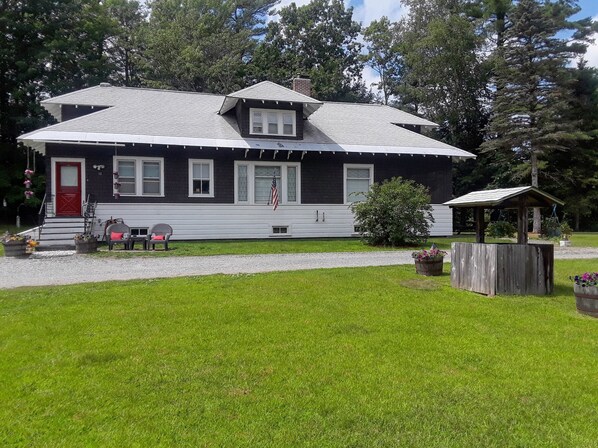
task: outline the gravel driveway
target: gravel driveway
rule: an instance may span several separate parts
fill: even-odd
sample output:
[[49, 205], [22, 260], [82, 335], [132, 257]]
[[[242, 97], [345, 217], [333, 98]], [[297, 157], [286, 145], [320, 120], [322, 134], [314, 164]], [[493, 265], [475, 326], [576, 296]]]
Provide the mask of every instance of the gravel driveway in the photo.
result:
[[[0, 288], [4, 289], [25, 286], [59, 285], [79, 283], [163, 277], [193, 276], [198, 275], [249, 273], [343, 267], [382, 266], [387, 265], [412, 264], [411, 251], [381, 251], [376, 252], [250, 255], [236, 256], [173, 257], [104, 258], [99, 258], [83, 255], [40, 253], [35, 257], [24, 259], [0, 258]], [[582, 248], [565, 248], [555, 247], [555, 259], [598, 258], [598, 249]], [[451, 261], [449, 256], [445, 261]]]

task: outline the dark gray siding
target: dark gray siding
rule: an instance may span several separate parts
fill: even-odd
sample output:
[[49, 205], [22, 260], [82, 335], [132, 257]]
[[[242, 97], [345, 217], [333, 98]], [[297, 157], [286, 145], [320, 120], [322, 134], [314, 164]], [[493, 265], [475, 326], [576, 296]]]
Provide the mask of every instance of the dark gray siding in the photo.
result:
[[[50, 195], [51, 183], [50, 157], [86, 158], [86, 191], [99, 202], [186, 203], [234, 203], [234, 160], [260, 160], [258, 151], [250, 151], [245, 159], [245, 150], [225, 148], [217, 150], [213, 148], [150, 147], [146, 145], [140, 145], [115, 148], [111, 147], [48, 144], [46, 164], [48, 191]], [[344, 164], [374, 164], [374, 175], [376, 183], [397, 176], [414, 180], [429, 188], [433, 203], [443, 203], [451, 198], [452, 188], [451, 159], [446, 157], [403, 156], [378, 154], [374, 155], [308, 153], [301, 162], [301, 154], [295, 151], [288, 160], [301, 163], [301, 196], [303, 204], [340, 204], [344, 203], [343, 192]], [[165, 196], [160, 198], [122, 196], [117, 200], [113, 198], [113, 158], [115, 151], [120, 155], [133, 156], [164, 157], [164, 174]], [[190, 159], [214, 159], [214, 198], [188, 198], [188, 160]], [[264, 151], [262, 161], [273, 161], [273, 151]], [[282, 150], [277, 156], [276, 160], [287, 161], [287, 154]], [[105, 165], [105, 169], [99, 172], [92, 165]]]

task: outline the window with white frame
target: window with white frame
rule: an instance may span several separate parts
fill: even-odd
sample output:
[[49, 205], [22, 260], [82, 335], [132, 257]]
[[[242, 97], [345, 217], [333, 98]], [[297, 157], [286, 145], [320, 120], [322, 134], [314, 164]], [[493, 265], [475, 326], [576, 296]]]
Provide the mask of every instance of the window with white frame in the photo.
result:
[[118, 173], [118, 183], [120, 184], [116, 190], [120, 195], [139, 196], [163, 196], [164, 188], [164, 164], [162, 158], [130, 157], [115, 156], [113, 160], [115, 169]]
[[373, 165], [362, 165], [344, 164], [344, 185], [345, 203], [351, 203], [365, 200], [365, 195], [369, 190], [373, 182]]
[[290, 136], [296, 136], [296, 111], [280, 110], [260, 109], [250, 108], [250, 133], [257, 135]]
[[276, 162], [267, 162], [257, 161], [253, 162], [237, 161], [235, 164], [235, 202], [241, 204], [269, 204], [272, 200], [271, 196], [273, 180], [275, 180], [280, 204], [300, 204], [300, 163]]
[[189, 197], [214, 197], [214, 169], [213, 160], [193, 159], [189, 159]]

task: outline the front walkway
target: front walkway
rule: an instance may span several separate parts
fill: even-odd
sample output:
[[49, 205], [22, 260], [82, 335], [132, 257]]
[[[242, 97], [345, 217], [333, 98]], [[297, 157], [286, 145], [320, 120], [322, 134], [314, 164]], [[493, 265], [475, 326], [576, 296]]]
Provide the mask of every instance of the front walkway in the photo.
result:
[[[263, 272], [299, 270], [325, 268], [375, 266], [412, 264], [411, 251], [382, 251], [377, 252], [249, 255], [210, 256], [196, 257], [147, 257], [125, 258], [98, 258], [91, 256], [79, 255], [22, 259], [0, 258], [0, 288], [5, 289], [26, 286], [58, 285], [104, 281], [220, 274], [256, 273]], [[555, 247], [555, 259], [598, 258], [598, 249], [580, 248], [561, 248]], [[444, 259], [450, 262], [450, 255]]]

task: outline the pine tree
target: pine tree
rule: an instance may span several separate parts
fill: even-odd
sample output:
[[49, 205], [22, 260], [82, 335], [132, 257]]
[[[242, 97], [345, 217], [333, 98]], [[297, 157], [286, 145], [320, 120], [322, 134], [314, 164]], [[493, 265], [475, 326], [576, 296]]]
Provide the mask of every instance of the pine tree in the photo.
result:
[[[583, 134], [576, 130], [576, 123], [569, 119], [572, 82], [566, 63], [584, 48], [570, 44], [568, 39], [559, 37], [559, 33], [569, 27], [568, 17], [577, 12], [578, 8], [559, 2], [554, 4], [548, 1], [530, 0], [520, 0], [511, 13], [510, 19], [512, 24], [504, 33], [505, 45], [499, 49], [495, 83], [502, 87], [496, 91], [493, 113], [488, 127], [489, 139], [482, 147], [490, 154], [496, 169], [495, 183], [501, 186], [531, 183], [535, 187], [540, 186], [542, 171], [555, 152], [567, 150], [568, 141], [583, 138]], [[539, 233], [541, 229], [540, 209], [535, 208], [533, 231]]]

